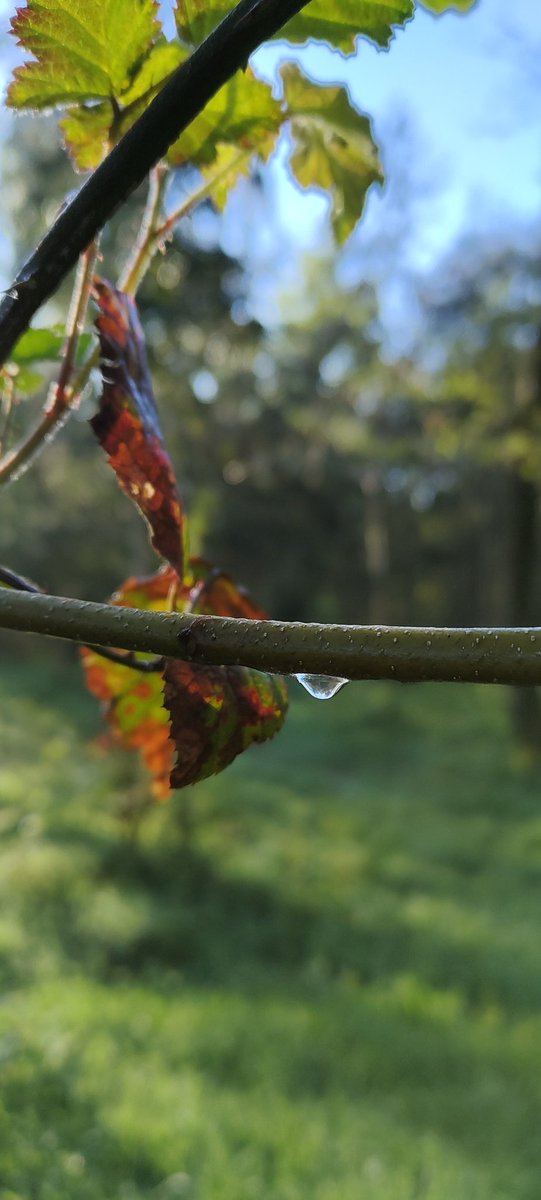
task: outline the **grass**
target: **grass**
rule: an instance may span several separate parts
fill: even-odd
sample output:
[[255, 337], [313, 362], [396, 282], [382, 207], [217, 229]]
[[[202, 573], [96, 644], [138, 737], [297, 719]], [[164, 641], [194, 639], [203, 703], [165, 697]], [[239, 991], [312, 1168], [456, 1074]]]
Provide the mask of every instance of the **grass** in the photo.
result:
[[193, 830], [188, 840], [182, 797], [147, 817], [136, 843], [118, 811], [136, 805], [142, 792], [131, 761], [121, 754], [105, 755], [90, 741], [100, 729], [93, 703], [81, 690], [76, 666], [50, 660], [2, 663], [0, 703], [0, 1196], [1, 1200], [463, 1200], [538, 1200], [541, 1193], [541, 954], [539, 946], [539, 893], [541, 881], [541, 779], [515, 769], [502, 690], [485, 688], [352, 685], [327, 705], [296, 694], [287, 728], [274, 744], [249, 752], [227, 772], [191, 792]]

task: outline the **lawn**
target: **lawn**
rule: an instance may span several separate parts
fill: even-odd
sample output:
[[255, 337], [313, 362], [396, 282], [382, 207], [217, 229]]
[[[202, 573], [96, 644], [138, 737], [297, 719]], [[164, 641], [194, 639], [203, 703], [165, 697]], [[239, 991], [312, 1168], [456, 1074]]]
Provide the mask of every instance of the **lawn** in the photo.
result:
[[495, 688], [356, 684], [326, 704], [309, 699], [296, 687], [287, 728], [273, 744], [252, 750], [223, 774], [135, 823], [144, 788], [129, 758], [118, 752], [107, 756], [95, 740], [100, 727], [93, 701], [81, 692], [77, 666], [68, 658], [15, 662], [3, 655], [0, 676], [0, 975], [0, 1200], [469, 1200], [538, 1200], [541, 1193], [541, 952], [540, 948], [541, 776], [518, 771], [508, 733], [504, 692]]

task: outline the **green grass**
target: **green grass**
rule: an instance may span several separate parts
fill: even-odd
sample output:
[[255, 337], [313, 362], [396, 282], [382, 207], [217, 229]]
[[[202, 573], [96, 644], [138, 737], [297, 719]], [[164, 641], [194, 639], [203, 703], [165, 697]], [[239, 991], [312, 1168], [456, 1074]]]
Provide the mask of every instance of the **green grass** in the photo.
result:
[[136, 844], [118, 809], [136, 805], [142, 791], [130, 759], [119, 753], [107, 756], [89, 740], [100, 730], [93, 702], [80, 691], [76, 666], [38, 662], [2, 665], [0, 719], [0, 1199], [5, 1200], [317, 1200], [538, 1200], [541, 1193], [541, 957], [539, 936], [541, 868], [541, 778], [515, 771], [502, 690], [355, 684], [323, 705], [296, 694], [286, 730], [272, 745], [249, 752], [224, 774], [190, 793], [193, 829], [186, 841], [182, 797], [146, 818]]

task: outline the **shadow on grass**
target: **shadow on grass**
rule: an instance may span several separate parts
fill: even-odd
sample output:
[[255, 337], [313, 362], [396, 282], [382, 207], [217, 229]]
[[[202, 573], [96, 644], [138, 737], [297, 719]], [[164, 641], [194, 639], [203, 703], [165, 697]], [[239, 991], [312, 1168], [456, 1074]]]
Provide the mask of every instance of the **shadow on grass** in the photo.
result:
[[10, 1045], [0, 1045], [2, 1056], [2, 1111], [13, 1119], [7, 1138], [0, 1134], [1, 1196], [41, 1197], [80, 1200], [96, 1195], [96, 1187], [101, 1184], [104, 1196], [115, 1194], [131, 1185], [146, 1189], [155, 1189], [164, 1176], [143, 1146], [115, 1136], [98, 1106], [81, 1094], [81, 1071], [77, 1056], [73, 1055], [55, 1066], [47, 1058], [62, 1057], [62, 1049], [52, 1037], [41, 1049], [25, 1043], [19, 1047], [15, 1037]]

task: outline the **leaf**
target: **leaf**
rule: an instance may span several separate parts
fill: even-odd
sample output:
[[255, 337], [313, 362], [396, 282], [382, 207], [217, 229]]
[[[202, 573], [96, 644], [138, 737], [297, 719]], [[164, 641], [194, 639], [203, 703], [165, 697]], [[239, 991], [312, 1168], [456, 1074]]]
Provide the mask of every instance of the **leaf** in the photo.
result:
[[350, 104], [346, 88], [340, 87], [323, 87], [309, 80], [295, 64], [286, 64], [281, 71], [286, 102], [291, 121], [291, 130], [294, 146], [290, 161], [294, 176], [303, 187], [318, 186], [330, 192], [332, 205], [332, 225], [338, 241], [342, 242], [348, 237], [362, 213], [367, 192], [372, 183], [383, 178], [375, 144], [372, 137], [370, 121]]
[[279, 130], [284, 118], [279, 102], [273, 98], [270, 86], [257, 79], [248, 67], [245, 72], [237, 73], [210, 101], [202, 112], [172, 146], [168, 153], [168, 161], [176, 166], [188, 162], [196, 166], [207, 165], [215, 161], [222, 145], [234, 146], [238, 152], [245, 150], [264, 153], [269, 134], [274, 134]]
[[165, 702], [171, 716], [171, 731], [176, 751], [176, 762], [171, 773], [171, 787], [179, 788], [195, 783], [221, 771], [253, 743], [260, 743], [272, 737], [283, 723], [287, 701], [286, 684], [281, 678], [242, 667], [202, 667], [169, 658], [164, 666]]
[[150, 528], [152, 545], [160, 555], [168, 560], [182, 579], [184, 526], [181, 502], [171, 461], [164, 445], [148, 367], [144, 336], [133, 299], [103, 281], [98, 281], [95, 290], [101, 314], [96, 323], [100, 340], [103, 389], [98, 412], [90, 423], [111, 464], [121, 487], [143, 514]]
[[177, 43], [168, 43], [161, 34], [157, 0], [61, 0], [30, 0], [26, 7], [18, 9], [12, 21], [12, 30], [22, 47], [35, 57], [15, 70], [7, 95], [7, 104], [15, 109], [34, 110], [57, 106], [68, 110], [60, 125], [76, 168], [83, 170], [95, 167], [151, 100], [157, 89], [186, 54]]
[[417, 3], [428, 10], [438, 15], [440, 15], [450, 10], [455, 10], [461, 12], [466, 12], [473, 7], [477, 0], [417, 0]]
[[[55, 361], [59, 359], [64, 345], [66, 336], [64, 326], [56, 326], [49, 328], [29, 329], [23, 334], [17, 343], [11, 355], [11, 361], [20, 366], [33, 362], [50, 360]], [[78, 341], [78, 358], [84, 357], [88, 351], [92, 340], [90, 334], [82, 334]]]
[[[115, 734], [125, 745], [139, 750], [152, 776], [154, 794], [161, 799], [166, 798], [170, 787], [181, 788], [220, 771], [251, 744], [269, 739], [282, 727], [287, 707], [287, 690], [284, 680], [242, 667], [205, 667], [170, 659], [165, 661], [163, 673], [144, 674], [104, 659], [86, 648], [81, 652], [89, 689], [106, 705], [106, 714]], [[227, 575], [212, 570], [202, 559], [191, 560], [191, 584], [181, 584], [175, 572], [169, 567], [150, 577], [128, 580], [113, 598], [113, 604], [159, 611], [190, 609], [194, 612], [258, 619], [266, 615]]]
[[129, 88], [116, 98], [114, 111], [110, 100], [69, 109], [68, 113], [60, 122], [65, 144], [79, 170], [95, 169], [106, 154], [112, 141], [118, 141], [145, 109], [169, 76], [186, 56], [180, 45], [160, 39], [151, 49]]
[[[400, 25], [413, 16], [413, 0], [312, 0], [307, 8], [290, 21], [276, 37], [297, 43], [312, 39], [328, 42], [332, 46], [345, 51], [354, 51], [356, 36], [364, 36], [380, 46], [388, 45], [396, 25]], [[179, 36], [186, 45], [193, 47], [199, 44], [234, 7], [233, 0], [177, 0], [176, 19]]]
[[18, 9], [11, 23], [12, 31], [22, 46], [36, 58], [15, 69], [13, 81], [8, 91], [8, 104], [17, 108], [43, 108], [53, 105], [110, 98], [112, 94], [118, 96], [131, 85], [137, 67], [160, 31], [157, 0], [63, 0], [60, 7], [58, 0], [30, 0], [26, 7]]

